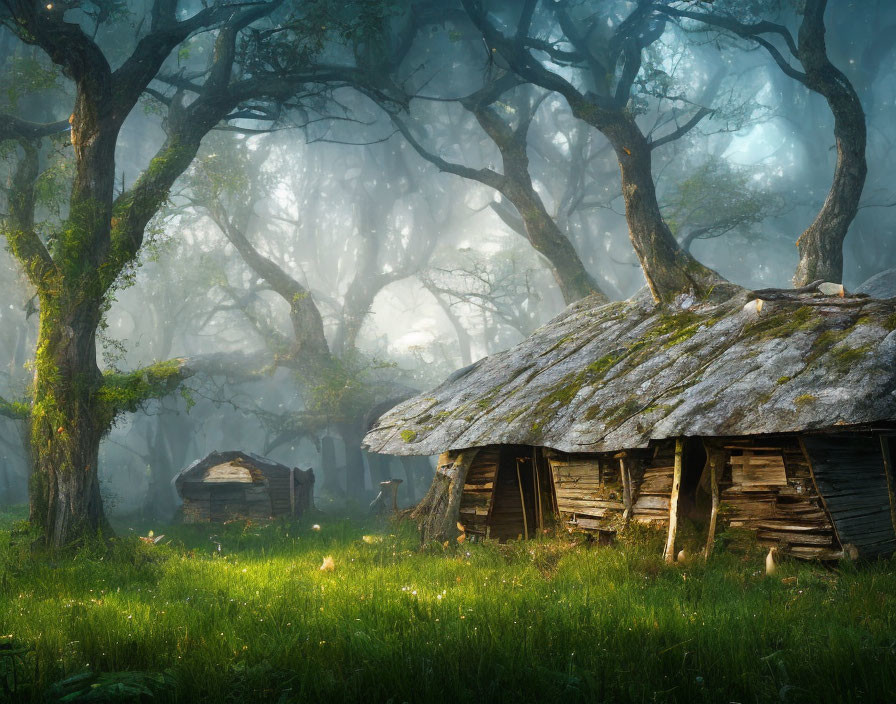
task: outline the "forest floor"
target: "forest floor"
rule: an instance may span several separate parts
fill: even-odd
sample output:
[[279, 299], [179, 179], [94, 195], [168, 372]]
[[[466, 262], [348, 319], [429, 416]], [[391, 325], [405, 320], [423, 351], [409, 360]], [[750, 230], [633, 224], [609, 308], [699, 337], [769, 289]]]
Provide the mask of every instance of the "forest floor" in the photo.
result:
[[[607, 548], [564, 535], [527, 542], [420, 547], [413, 527], [319, 518], [320, 532], [300, 524], [153, 527], [166, 537], [156, 546], [138, 540], [148, 525], [118, 526], [119, 538], [66, 557], [32, 555], [15, 525], [21, 512], [0, 513], [0, 700], [21, 701], [343, 702], [743, 702], [883, 702], [896, 696], [896, 560], [857, 566], [846, 563], [833, 567], [784, 561], [773, 578], [762, 575], [763, 553], [720, 551], [708, 564], [665, 566], [659, 556], [662, 537], [642, 530]], [[334, 570], [320, 570], [329, 555]]]

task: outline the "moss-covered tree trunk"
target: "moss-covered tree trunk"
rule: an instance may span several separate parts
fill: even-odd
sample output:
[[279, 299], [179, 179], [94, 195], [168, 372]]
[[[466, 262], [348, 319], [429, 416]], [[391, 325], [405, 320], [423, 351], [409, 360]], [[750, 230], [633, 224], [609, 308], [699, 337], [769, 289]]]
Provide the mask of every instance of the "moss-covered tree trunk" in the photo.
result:
[[[30, 446], [33, 463], [31, 517], [51, 547], [63, 547], [106, 525], [96, 474], [100, 442], [118, 413], [137, 410], [144, 401], [168, 394], [183, 375], [179, 359], [126, 374], [101, 374], [96, 361], [96, 334], [111, 293], [122, 273], [135, 266], [147, 223], [166, 200], [171, 185], [193, 160], [201, 138], [242, 99], [230, 90], [238, 31], [273, 7], [262, 3], [241, 13], [229, 7], [209, 9], [178, 23], [176, 3], [157, 3], [152, 10], [149, 32], [140, 41], [132, 54], [113, 72], [100, 47], [77, 24], [65, 21], [63, 9], [37, 3], [14, 3], [9, 6], [9, 25], [25, 42], [39, 46], [75, 85], [75, 102], [69, 121], [75, 166], [67, 219], [53, 228], [46, 242], [35, 224], [35, 184], [39, 171], [38, 137], [52, 132], [15, 120], [0, 120], [0, 138], [18, 138], [22, 154], [12, 181], [9, 212], [3, 228], [9, 247], [38, 293], [41, 311], [30, 412]], [[169, 137], [145, 171], [126, 192], [114, 197], [115, 151], [121, 126], [172, 50], [196, 30], [222, 23], [207, 79], [188, 106], [172, 100], [165, 124]]]
[[108, 425], [98, 397], [103, 380], [96, 363], [95, 335], [100, 316], [100, 308], [96, 300], [79, 301], [69, 305], [62, 304], [45, 291], [41, 296], [41, 317], [35, 368], [30, 439], [33, 467], [31, 493], [31, 521], [41, 529], [49, 544], [59, 547], [84, 534], [95, 533], [106, 526], [98, 484], [98, 457], [100, 441]]

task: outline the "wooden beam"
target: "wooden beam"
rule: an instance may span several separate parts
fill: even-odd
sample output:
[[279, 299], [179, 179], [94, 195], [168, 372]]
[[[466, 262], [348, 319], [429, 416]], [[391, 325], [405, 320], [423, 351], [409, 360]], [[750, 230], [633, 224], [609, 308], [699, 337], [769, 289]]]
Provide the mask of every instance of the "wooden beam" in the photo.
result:
[[537, 450], [533, 446], [532, 453], [532, 466], [536, 506], [537, 527], [540, 533], [544, 529], [543, 512], [542, 491], [537, 460]]
[[706, 448], [710, 466], [710, 489], [712, 502], [710, 520], [706, 544], [704, 552], [704, 559], [708, 559], [713, 551], [720, 500], [719, 483], [720, 478], [724, 469], [725, 455], [724, 450], [707, 445]]
[[289, 472], [290, 494], [290, 501], [291, 513], [292, 517], [295, 517], [296, 513], [295, 481], [295, 468], [291, 468]]
[[673, 483], [670, 498], [669, 523], [667, 540], [664, 552], [664, 559], [666, 563], [671, 563], [675, 561], [675, 543], [677, 531], [678, 511], [678, 506], [682, 472], [683, 442], [682, 438], [676, 438], [675, 445], [675, 456], [673, 474]]
[[893, 466], [889, 443], [889, 436], [882, 434], [879, 437], [881, 446], [888, 491], [891, 517], [891, 521], [894, 529], [894, 533], [896, 533], [896, 486], [894, 486]]
[[628, 464], [624, 453], [620, 453], [619, 457], [620, 474], [623, 487], [623, 502], [624, 506], [623, 519], [626, 525], [630, 519], [632, 510], [632, 495], [631, 478], [629, 473]]
[[524, 536], [527, 541], [529, 537], [528, 524], [526, 513], [526, 509], [523, 489], [521, 481], [521, 474], [519, 466], [520, 462], [520, 458], [516, 458], [515, 462], [516, 464], [516, 470], [520, 495], [524, 530]]

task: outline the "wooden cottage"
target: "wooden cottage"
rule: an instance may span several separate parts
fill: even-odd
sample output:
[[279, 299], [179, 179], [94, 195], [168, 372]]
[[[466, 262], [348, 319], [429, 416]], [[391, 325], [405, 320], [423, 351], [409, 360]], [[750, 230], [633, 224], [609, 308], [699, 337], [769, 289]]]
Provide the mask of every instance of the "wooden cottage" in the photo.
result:
[[717, 531], [727, 526], [749, 529], [762, 542], [801, 557], [836, 558], [852, 545], [863, 556], [887, 555], [896, 550], [896, 506], [892, 460], [896, 443], [896, 299], [824, 295], [817, 289], [741, 291], [723, 302], [705, 303], [683, 298], [674, 306], [656, 304], [645, 297], [600, 306], [590, 299], [580, 301], [518, 345], [461, 370], [431, 392], [412, 398], [383, 416], [364, 440], [370, 451], [394, 454], [441, 454], [434, 483], [417, 512], [433, 538], [453, 527], [455, 516], [469, 535], [502, 539], [531, 536], [555, 516], [571, 527], [609, 532], [632, 520], [667, 528], [667, 559], [675, 553], [679, 520], [687, 517], [705, 529], [709, 548]]
[[237, 451], [213, 452], [206, 457], [193, 463], [178, 474], [172, 481], [183, 501], [184, 522], [191, 523], [208, 521], [221, 522], [232, 520], [266, 520], [281, 516], [300, 516], [313, 506], [314, 473], [311, 469], [290, 468], [254, 454]]

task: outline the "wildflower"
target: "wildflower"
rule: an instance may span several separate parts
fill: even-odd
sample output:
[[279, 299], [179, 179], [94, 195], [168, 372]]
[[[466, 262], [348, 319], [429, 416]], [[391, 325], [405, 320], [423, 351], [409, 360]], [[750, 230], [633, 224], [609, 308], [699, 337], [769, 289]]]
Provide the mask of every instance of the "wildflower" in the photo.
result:
[[314, 524], [311, 526], [311, 530], [315, 532], [319, 532], [321, 529], [320, 525], [318, 524]]
[[319, 570], [325, 572], [331, 572], [335, 570], [335, 565], [333, 557], [328, 555], [323, 558], [323, 562]]

